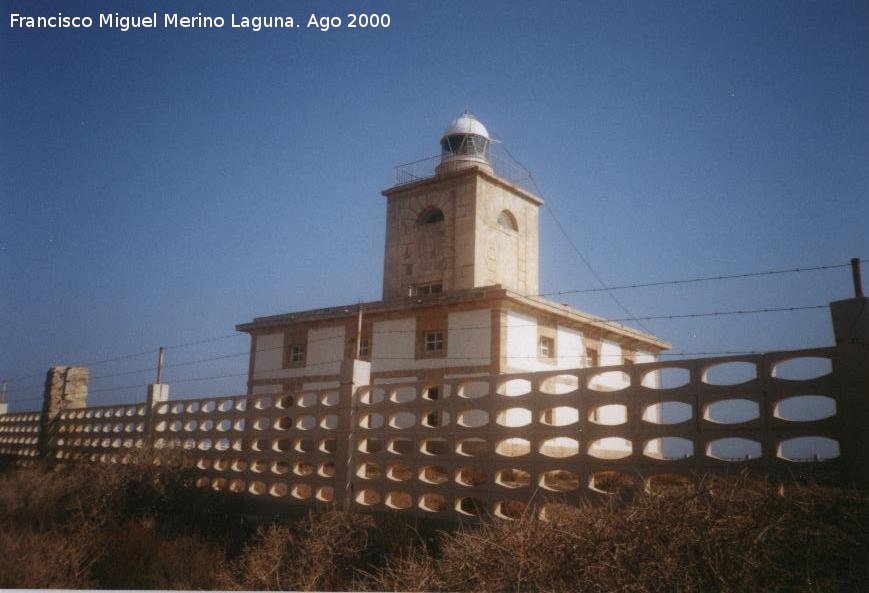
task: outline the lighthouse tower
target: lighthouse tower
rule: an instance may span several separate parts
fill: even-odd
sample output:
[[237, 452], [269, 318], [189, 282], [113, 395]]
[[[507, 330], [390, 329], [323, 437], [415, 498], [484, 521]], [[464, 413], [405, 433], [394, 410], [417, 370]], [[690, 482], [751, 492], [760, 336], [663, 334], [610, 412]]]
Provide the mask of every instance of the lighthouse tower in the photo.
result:
[[497, 285], [524, 294], [536, 294], [538, 290], [538, 212], [542, 200], [499, 175], [492, 163], [490, 153], [491, 137], [483, 123], [466, 111], [450, 124], [440, 138], [441, 154], [433, 176], [394, 186], [382, 192], [387, 199], [387, 216], [384, 267], [383, 299], [388, 300]]

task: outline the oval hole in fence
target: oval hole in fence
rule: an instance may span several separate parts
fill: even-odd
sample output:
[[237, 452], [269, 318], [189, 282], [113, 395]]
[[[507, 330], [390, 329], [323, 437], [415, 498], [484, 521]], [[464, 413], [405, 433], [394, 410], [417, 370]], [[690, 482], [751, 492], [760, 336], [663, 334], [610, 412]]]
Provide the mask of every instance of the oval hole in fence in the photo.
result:
[[335, 478], [335, 466], [333, 462], [329, 461], [319, 462], [316, 473], [321, 477], [326, 478]]
[[799, 357], [781, 361], [775, 364], [772, 369], [772, 376], [781, 379], [795, 381], [809, 380], [828, 375], [832, 372], [832, 364], [830, 359], [825, 357]]
[[282, 497], [287, 496], [289, 490], [286, 484], [281, 482], [277, 482], [272, 484], [269, 490], [269, 494], [274, 497]]
[[169, 427], [171, 431], [176, 432], [180, 431], [182, 427], [182, 424], [180, 420], [176, 420], [171, 423]]
[[513, 379], [499, 383], [497, 391], [498, 395], [509, 397], [516, 397], [528, 394], [531, 390], [531, 382], [526, 379]]
[[212, 489], [216, 491], [222, 491], [226, 489], [227, 481], [225, 478], [214, 478], [211, 483]]
[[316, 393], [310, 392], [306, 392], [301, 395], [297, 400], [297, 405], [304, 408], [315, 406], [318, 402], [318, 398]]
[[419, 470], [419, 479], [423, 482], [436, 485], [446, 483], [449, 479], [449, 472], [444, 468], [440, 466], [425, 466]]
[[281, 431], [285, 431], [291, 429], [293, 425], [293, 421], [292, 418], [284, 416], [277, 419], [274, 425], [274, 428]]
[[531, 445], [529, 440], [516, 437], [499, 440], [495, 448], [495, 453], [505, 457], [519, 457], [529, 454], [531, 450]]
[[[292, 441], [286, 438], [274, 439], [271, 447], [273, 451], [281, 453], [290, 451], [292, 448]], [[266, 440], [265, 446], [257, 450], [264, 451], [269, 447]]]
[[718, 363], [703, 370], [702, 379], [704, 383], [712, 385], [735, 385], [745, 383], [754, 379], [757, 377], [756, 365], [753, 363], [741, 361]]
[[300, 430], [310, 430], [316, 427], [317, 423], [315, 417], [310, 415], [306, 415], [300, 417], [296, 419], [296, 428]]
[[206, 438], [199, 441], [198, 445], [198, 449], [205, 451], [209, 450], [212, 448], [212, 444], [213, 444], [211, 439]]
[[317, 500], [324, 502], [332, 502], [334, 499], [334, 488], [331, 486], [323, 486], [318, 489], [316, 495]]
[[806, 395], [787, 398], [776, 403], [774, 410], [775, 417], [792, 422], [806, 422], [822, 420], [837, 415], [836, 401], [829, 397], [817, 395]]
[[759, 418], [759, 404], [754, 401], [743, 399], [728, 399], [719, 401], [706, 405], [704, 412], [704, 419], [708, 421], [720, 424], [736, 424], [746, 422]]
[[526, 487], [530, 485], [530, 474], [526, 471], [517, 468], [501, 469], [496, 474], [495, 483], [501, 486], [512, 489]]
[[[166, 421], [161, 421], [155, 425], [155, 430], [159, 432], [163, 432], [167, 430], [167, 425]], [[91, 428], [88, 425], [87, 429]], [[90, 430], [85, 430], [88, 431]]]
[[405, 403], [410, 402], [416, 399], [416, 388], [412, 386], [403, 386], [394, 389], [390, 395], [390, 400], [394, 403]]
[[215, 447], [217, 450], [224, 451], [229, 449], [231, 444], [228, 438], [222, 438], [217, 440]]
[[356, 503], [365, 506], [372, 506], [380, 503], [380, 494], [378, 491], [371, 489], [363, 489], [356, 494], [355, 499]]
[[575, 439], [567, 437], [554, 437], [543, 441], [539, 446], [539, 452], [543, 455], [554, 458], [563, 458], [575, 456], [579, 453], [579, 442]]
[[207, 477], [201, 477], [196, 480], [195, 486], [202, 488], [209, 486], [211, 480]]
[[236, 451], [241, 451], [245, 448], [245, 443], [244, 439], [235, 439], [232, 443], [232, 449]]
[[384, 424], [384, 418], [382, 414], [376, 413], [369, 413], [362, 416], [359, 421], [359, 426], [366, 429], [380, 429]]
[[478, 409], [460, 411], [457, 416], [457, 423], [461, 426], [469, 428], [476, 428], [484, 426], [489, 423], [489, 415], [486, 411]]
[[725, 461], [735, 462], [746, 461], [759, 458], [761, 455], [761, 443], [753, 440], [739, 437], [730, 437], [713, 440], [707, 443], [706, 450], [706, 456]]
[[610, 392], [622, 390], [630, 386], [630, 376], [626, 373], [622, 371], [606, 371], [594, 375], [589, 378], [587, 382], [587, 387], [593, 391], [604, 392]]
[[610, 426], [616, 426], [627, 422], [627, 410], [626, 406], [619, 404], [608, 404], [610, 405], [599, 406], [594, 408], [589, 411], [589, 421], [595, 424]]
[[360, 398], [361, 403], [368, 405], [378, 404], [384, 401], [385, 393], [382, 388], [370, 388], [363, 391]]
[[540, 420], [542, 423], [551, 426], [568, 426], [579, 422], [579, 411], [575, 408], [567, 406], [558, 406], [543, 410]]
[[229, 490], [234, 493], [240, 493], [244, 492], [246, 484], [244, 480], [235, 479], [230, 482], [229, 486]]
[[410, 508], [412, 505], [412, 497], [408, 493], [397, 491], [391, 491], [387, 493], [385, 501], [386, 506], [395, 509], [401, 510]]
[[238, 411], [242, 411], [240, 412], [246, 411], [247, 407], [247, 403], [246, 399], [238, 399], [235, 403], [235, 409]]
[[455, 510], [461, 514], [469, 516], [480, 516], [485, 510], [485, 503], [477, 498], [471, 497], [462, 497], [456, 500]]
[[471, 468], [463, 467], [456, 470], [455, 481], [461, 485], [471, 487], [476, 487], [484, 485], [488, 480], [488, 475], [486, 471], [480, 468]]
[[426, 455], [433, 456], [442, 455], [447, 452], [448, 448], [446, 439], [440, 438], [430, 438], [423, 440], [420, 446], [420, 452]]
[[265, 494], [267, 489], [265, 483], [261, 481], [254, 481], [249, 484], [248, 490], [251, 494], [259, 496]]
[[444, 387], [440, 385], [429, 385], [424, 388], [422, 394], [422, 398], [431, 401], [435, 401], [443, 399], [447, 397], [448, 393]]
[[237, 431], [242, 432], [245, 430], [246, 424], [245, 420], [246, 419], [243, 418], [236, 420], [233, 426], [234, 430]]
[[333, 454], [337, 451], [336, 443], [336, 439], [332, 438], [325, 439], [320, 439], [318, 446], [318, 451], [329, 454]]
[[641, 385], [648, 388], [657, 389], [675, 389], [687, 385], [690, 381], [690, 370], [679, 367], [663, 367], [646, 372], [642, 376]]
[[321, 404], [328, 407], [334, 406], [339, 403], [339, 393], [336, 391], [327, 392], [321, 396]]
[[489, 393], [489, 383], [482, 381], [476, 381], [472, 382], [461, 383], [458, 388], [458, 396], [467, 399], [474, 399], [483, 397]]
[[326, 430], [335, 430], [338, 425], [338, 414], [328, 414], [321, 417], [320, 422], [320, 427]]
[[288, 409], [292, 407], [294, 402], [294, 398], [291, 395], [288, 394], [280, 396], [277, 400], [275, 405], [279, 409]]
[[595, 457], [601, 459], [621, 459], [630, 456], [633, 451], [632, 441], [619, 437], [604, 437], [593, 441], [589, 444], [587, 452], [589, 456]]
[[516, 520], [521, 518], [527, 507], [525, 503], [515, 500], [502, 500], [496, 502], [494, 514], [498, 517], [505, 520]]
[[294, 484], [291, 490], [291, 496], [298, 499], [302, 500], [307, 499], [311, 497], [312, 491], [311, 487], [307, 484]]
[[381, 474], [380, 466], [376, 464], [366, 462], [364, 463], [358, 464], [356, 472], [357, 477], [368, 480], [379, 478]]
[[227, 400], [222, 400], [218, 405], [218, 411], [222, 412], [226, 412], [230, 411], [233, 407], [233, 403], [231, 399]]
[[271, 469], [271, 473], [278, 475], [283, 475], [288, 474], [290, 470], [290, 464], [284, 461], [277, 461], [272, 464]]
[[391, 453], [397, 455], [408, 455], [414, 453], [414, 444], [413, 440], [406, 438], [393, 438], [389, 440], [387, 450]]
[[623, 491], [637, 489], [637, 480], [633, 477], [625, 473], [614, 471], [600, 471], [592, 474], [589, 478], [589, 489], [604, 494], [617, 494]]
[[442, 495], [434, 493], [425, 493], [420, 496], [418, 503], [419, 508], [426, 511], [435, 513], [437, 512], [441, 512], [447, 508], [447, 504], [446, 500]]
[[189, 404], [186, 406], [186, 412], [189, 413], [195, 413], [199, 411], [199, 404], [198, 402], [194, 402]]
[[311, 475], [314, 471], [314, 467], [311, 463], [304, 461], [299, 461], [294, 464], [293, 469], [293, 473], [299, 476], [305, 477]]
[[693, 489], [693, 484], [690, 478], [684, 475], [663, 473], [654, 475], [647, 478], [645, 482], [645, 488], [647, 492], [659, 495], [666, 495], [681, 494], [689, 492]]
[[[298, 452], [307, 454], [312, 453], [316, 450], [317, 446], [317, 442], [313, 439], [309, 438], [303, 439], [297, 439], [293, 444], [292, 448]], [[288, 441], [290, 439], [285, 439]]]
[[209, 401], [203, 404], [202, 404], [201, 408], [202, 412], [207, 413], [213, 413], [216, 409], [217, 405], [215, 401]]
[[469, 438], [460, 439], [456, 447], [456, 452], [461, 455], [468, 457], [472, 457], [485, 454], [488, 450], [488, 444], [486, 440], [480, 438], [473, 437]]
[[383, 441], [378, 438], [366, 438], [359, 441], [358, 450], [363, 453], [370, 454], [375, 454], [381, 452], [383, 449]]
[[548, 377], [540, 382], [540, 392], [551, 395], [562, 395], [571, 393], [577, 390], [579, 386], [579, 381], [577, 376], [573, 375], [562, 374], [556, 376]]
[[[204, 420], [200, 425], [200, 431], [211, 431], [214, 427], [214, 422], [211, 420]], [[132, 428], [131, 424], [129, 427]]]
[[260, 431], [268, 429], [270, 427], [271, 423], [270, 419], [266, 417], [260, 417], [255, 420], [253, 424], [254, 429]]
[[410, 412], [399, 412], [391, 416], [389, 422], [389, 426], [398, 429], [405, 429], [413, 427], [416, 423], [416, 415]]
[[254, 407], [259, 410], [264, 410], [270, 408], [272, 404], [272, 399], [269, 397], [261, 397], [256, 400]]
[[518, 407], [514, 407], [498, 411], [496, 423], [499, 425], [512, 428], [526, 426], [532, 423], [532, 414], [529, 409]]
[[694, 455], [693, 441], [684, 438], [668, 436], [648, 440], [643, 447], [643, 455], [652, 458], [662, 460], [676, 460], [688, 458]]
[[448, 412], [434, 410], [422, 412], [422, 425], [429, 428], [436, 428], [449, 425], [450, 421], [450, 416]]
[[777, 449], [777, 456], [782, 459], [798, 462], [820, 462], [840, 457], [839, 441], [825, 437], [815, 436], [807, 436], [784, 440], [779, 443]]
[[252, 472], [258, 473], [262, 473], [268, 470], [269, 465], [267, 461], [260, 459], [258, 459], [253, 461], [250, 468]]
[[693, 415], [692, 406], [683, 402], [669, 401], [659, 403], [650, 405], [644, 408], [642, 416], [643, 421], [655, 424], [668, 425], [683, 423], [691, 419]]
[[229, 467], [229, 460], [224, 458], [219, 458], [214, 460], [213, 465], [213, 469], [217, 471], [226, 471]]
[[560, 492], [565, 492], [575, 490], [579, 487], [579, 478], [577, 474], [573, 472], [565, 470], [551, 470], [541, 474], [539, 484], [543, 488], [551, 491]]
[[199, 469], [205, 470], [210, 469], [211, 465], [211, 460], [207, 458], [199, 458], [197, 461], [196, 467]]
[[390, 464], [387, 469], [387, 478], [393, 481], [402, 482], [412, 479], [413, 475], [413, 470], [408, 466], [401, 464]]

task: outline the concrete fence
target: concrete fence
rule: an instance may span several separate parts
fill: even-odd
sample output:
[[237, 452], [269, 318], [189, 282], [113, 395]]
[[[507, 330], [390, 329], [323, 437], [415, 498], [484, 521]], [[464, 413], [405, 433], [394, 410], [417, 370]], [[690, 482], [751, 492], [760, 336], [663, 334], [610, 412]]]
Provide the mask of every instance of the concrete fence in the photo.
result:
[[285, 505], [334, 505], [446, 518], [484, 513], [513, 518], [531, 501], [542, 505], [621, 493], [626, 489], [662, 490], [711, 474], [734, 473], [743, 468], [784, 481], [810, 476], [869, 489], [869, 352], [864, 298], [832, 304], [837, 346], [793, 351], [383, 385], [370, 385], [368, 362], [345, 360], [340, 387], [333, 389], [170, 401], [167, 385], [153, 384], [144, 403], [86, 408], [81, 385], [87, 369], [54, 366], [47, 379], [43, 411], [0, 415], [0, 458], [26, 466], [41, 457], [57, 460], [121, 463], [134, 449], [180, 447], [188, 451], [198, 472], [197, 485]]

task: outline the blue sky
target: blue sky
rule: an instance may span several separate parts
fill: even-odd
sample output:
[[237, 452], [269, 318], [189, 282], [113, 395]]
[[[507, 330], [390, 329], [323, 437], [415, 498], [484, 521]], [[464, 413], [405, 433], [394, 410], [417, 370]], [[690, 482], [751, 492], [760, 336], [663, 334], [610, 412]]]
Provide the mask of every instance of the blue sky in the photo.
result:
[[[385, 204], [378, 192], [394, 183], [394, 165], [433, 155], [441, 132], [467, 105], [532, 173], [543, 198], [608, 285], [841, 263], [869, 255], [869, 7], [865, 2], [246, 2], [4, 1], [0, 37], [0, 377], [9, 378], [12, 409], [37, 408], [42, 373], [53, 363], [84, 363], [233, 333], [234, 325], [262, 315], [380, 298]], [[822, 304], [851, 295], [850, 272], [837, 270], [615, 293], [637, 316]], [[680, 352], [786, 349], [831, 345], [829, 314], [825, 310], [643, 323]], [[290, 15], [303, 25], [295, 30], [10, 30], [8, 13], [45, 14], [178, 13]], [[541, 214], [541, 292], [577, 289], [598, 285], [546, 211]], [[167, 369], [174, 396], [242, 393], [248, 360], [243, 355]], [[92, 403], [140, 400], [155, 357], [150, 353], [92, 367]], [[318, 31], [304, 28], [309, 14], [390, 13], [389, 29]], [[168, 364], [246, 352], [247, 339], [237, 337], [168, 350]], [[607, 295], [578, 294], [557, 299], [606, 318], [625, 316]], [[203, 381], [189, 380], [232, 373], [239, 376]]]

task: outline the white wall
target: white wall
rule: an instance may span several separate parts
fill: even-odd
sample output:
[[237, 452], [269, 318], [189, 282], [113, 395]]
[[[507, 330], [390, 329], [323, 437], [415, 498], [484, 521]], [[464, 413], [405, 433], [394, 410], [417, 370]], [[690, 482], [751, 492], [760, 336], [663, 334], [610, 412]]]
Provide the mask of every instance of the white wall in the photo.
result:
[[505, 327], [506, 337], [506, 363], [509, 367], [520, 370], [533, 371], [551, 369], [552, 365], [541, 365], [537, 359], [538, 337], [537, 321], [535, 317], [514, 312], [509, 310], [506, 315]]
[[283, 353], [283, 344], [284, 334], [282, 333], [267, 334], [258, 336], [255, 342], [254, 374], [282, 369]]
[[490, 309], [456, 312], [448, 314], [448, 348], [447, 357], [451, 366], [466, 366], [487, 365], [491, 363], [491, 342], [492, 338], [491, 315]]
[[583, 366], [584, 357], [586, 353], [583, 341], [583, 335], [580, 331], [558, 325], [557, 331], [556, 346], [557, 368], [562, 369], [570, 369], [579, 368]]
[[254, 379], [279, 379], [299, 377], [307, 375], [339, 374], [344, 351], [345, 330], [343, 326], [338, 326], [309, 330], [307, 338], [306, 365], [300, 368], [283, 368], [284, 351], [283, 346], [284, 336], [282, 332], [262, 335], [257, 338], [254, 365]]

